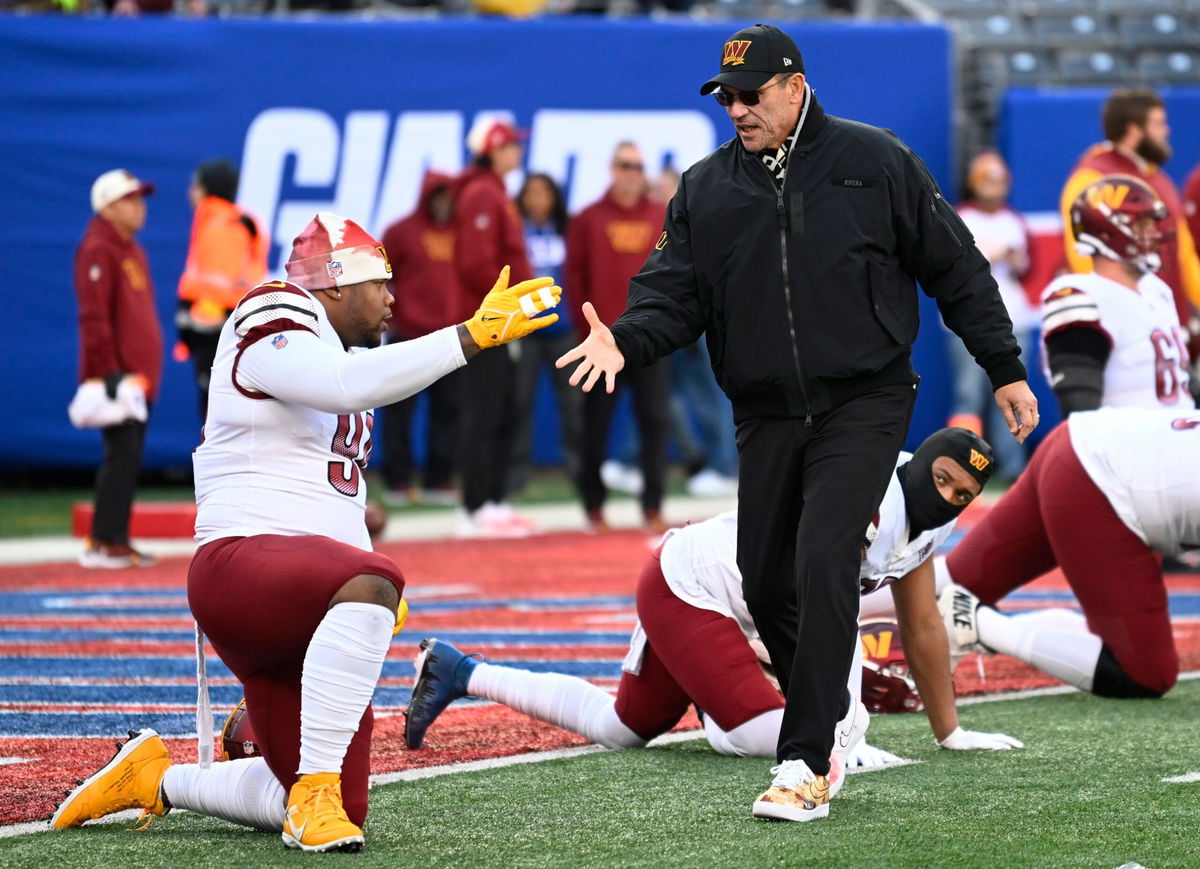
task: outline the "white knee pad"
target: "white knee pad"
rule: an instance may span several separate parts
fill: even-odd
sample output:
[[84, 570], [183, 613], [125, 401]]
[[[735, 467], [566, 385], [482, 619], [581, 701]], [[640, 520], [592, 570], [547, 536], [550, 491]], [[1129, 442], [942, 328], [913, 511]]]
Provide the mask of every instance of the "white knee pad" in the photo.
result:
[[704, 720], [704, 730], [710, 744], [719, 754], [742, 757], [775, 757], [784, 710], [780, 708], [763, 713], [728, 731], [724, 731], [707, 715]]

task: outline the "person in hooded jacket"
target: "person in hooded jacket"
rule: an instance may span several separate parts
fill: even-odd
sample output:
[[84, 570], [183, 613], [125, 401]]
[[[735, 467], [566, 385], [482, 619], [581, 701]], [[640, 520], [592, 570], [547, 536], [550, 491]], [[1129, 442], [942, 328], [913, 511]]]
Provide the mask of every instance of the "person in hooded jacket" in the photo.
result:
[[[430, 170], [425, 174], [416, 210], [386, 228], [381, 241], [394, 270], [390, 288], [395, 299], [388, 334], [389, 344], [420, 337], [454, 322], [462, 293], [454, 263], [453, 176]], [[421, 393], [427, 396], [426, 456], [419, 495], [413, 489], [415, 472], [411, 433], [413, 416], [419, 394], [384, 408], [384, 501], [390, 506], [402, 506], [415, 501], [445, 505], [455, 505], [458, 496], [454, 483], [459, 442], [459, 412], [462, 384], [461, 371], [452, 372], [434, 383]]]

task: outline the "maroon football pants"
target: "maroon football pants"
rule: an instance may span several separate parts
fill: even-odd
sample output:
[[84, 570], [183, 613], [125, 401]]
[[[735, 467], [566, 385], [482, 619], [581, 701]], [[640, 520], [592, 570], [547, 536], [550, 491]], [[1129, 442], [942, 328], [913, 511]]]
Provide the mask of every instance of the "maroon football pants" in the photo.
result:
[[1100, 637], [1127, 675], [1141, 686], [1156, 692], [1167, 692], [1176, 682], [1180, 665], [1173, 639], [1160, 557], [1123, 523], [1081, 464], [1072, 446], [1066, 422], [1048, 435], [1017, 482], [946, 558], [951, 577], [990, 605], [1057, 566], [1061, 567], [1085, 614], [1089, 629]]
[[[296, 781], [300, 752], [301, 670], [310, 639], [329, 608], [329, 601], [348, 580], [362, 574], [380, 576], [391, 581], [402, 595], [405, 581], [396, 565], [389, 558], [321, 536], [258, 535], [214, 540], [197, 549], [188, 573], [188, 599], [193, 615], [219, 655], [244, 686], [247, 709], [255, 737], [266, 762], [286, 790]], [[343, 802], [350, 821], [361, 826], [366, 817], [373, 712], [368, 705], [344, 759], [341, 777]]]
[[674, 727], [693, 701], [726, 732], [769, 710], [784, 708], [784, 698], [767, 679], [736, 620], [713, 611], [697, 608], [676, 597], [667, 584], [657, 553], [643, 569], [636, 593], [637, 613], [648, 638], [639, 675], [624, 673], [618, 689], [615, 710], [620, 720], [638, 736], [650, 740]]

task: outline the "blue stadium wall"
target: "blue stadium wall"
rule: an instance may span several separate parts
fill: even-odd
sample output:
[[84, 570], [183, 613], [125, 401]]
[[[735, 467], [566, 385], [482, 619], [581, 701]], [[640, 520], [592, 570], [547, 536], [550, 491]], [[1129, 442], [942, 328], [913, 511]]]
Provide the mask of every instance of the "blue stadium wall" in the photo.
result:
[[[1107, 88], [1012, 88], [1006, 93], [1002, 107], [997, 146], [1004, 152], [1013, 169], [1012, 203], [1022, 211], [1057, 211], [1063, 184], [1081, 155], [1093, 144], [1103, 139], [1101, 124], [1101, 107], [1111, 90]], [[1174, 153], [1165, 169], [1180, 187], [1190, 172], [1200, 161], [1200, 88], [1194, 87], [1159, 88], [1166, 105]]]
[[[6, 16], [0, 20], [0, 184], [4, 205], [0, 243], [7, 279], [0, 303], [5, 337], [0, 344], [0, 403], [10, 421], [0, 432], [0, 469], [95, 465], [100, 454], [97, 434], [71, 429], [64, 410], [76, 384], [78, 352], [72, 254], [89, 216], [88, 191], [94, 177], [120, 166], [159, 185], [141, 239], [149, 254], [168, 348], [174, 343], [175, 286], [184, 263], [191, 217], [185, 194], [192, 172], [204, 160], [224, 155], [243, 165], [242, 201], [265, 218], [276, 239], [271, 265], [277, 269], [284, 242], [318, 209], [338, 210], [378, 231], [411, 207], [422, 168], [458, 169], [463, 164], [462, 136], [478, 112], [505, 111], [532, 131], [528, 163], [566, 180], [573, 210], [601, 193], [612, 144], [626, 137], [641, 141], [653, 171], [667, 163], [686, 166], [732, 134], [723, 112], [696, 89], [716, 68], [721, 42], [740, 25], [558, 19], [520, 23], [488, 20], [372, 21], [292, 20], [88, 20]], [[932, 26], [791, 23], [815, 88], [828, 111], [893, 128], [923, 157], [944, 187], [951, 181], [951, 72], [949, 35]], [[166, 360], [163, 393], [154, 411], [144, 457], [149, 468], [187, 467], [200, 428], [190, 366]], [[944, 421], [949, 397], [943, 338], [935, 307], [923, 298], [925, 323], [915, 360], [925, 380], [910, 440], [917, 441]], [[557, 425], [545, 394], [539, 397], [535, 455], [540, 462], [557, 461]]]

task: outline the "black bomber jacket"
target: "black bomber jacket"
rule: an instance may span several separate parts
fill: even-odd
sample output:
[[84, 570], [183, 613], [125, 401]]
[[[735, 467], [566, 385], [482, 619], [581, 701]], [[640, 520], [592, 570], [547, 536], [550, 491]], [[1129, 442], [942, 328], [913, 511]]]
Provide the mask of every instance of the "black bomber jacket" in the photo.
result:
[[919, 324], [916, 282], [937, 302], [947, 325], [959, 335], [996, 388], [1026, 378], [1011, 323], [987, 264], [962, 220], [944, 199], [922, 161], [890, 131], [824, 114], [810, 89], [811, 104], [792, 149], [781, 191], [758, 156], [747, 152], [736, 137], [687, 170], [668, 209], [663, 234], [638, 275], [630, 282], [627, 309], [611, 328], [628, 367], [641, 367], [706, 335], [716, 379], [733, 402], [737, 419], [761, 416], [812, 416], [880, 384], [917, 382], [909, 360]]

